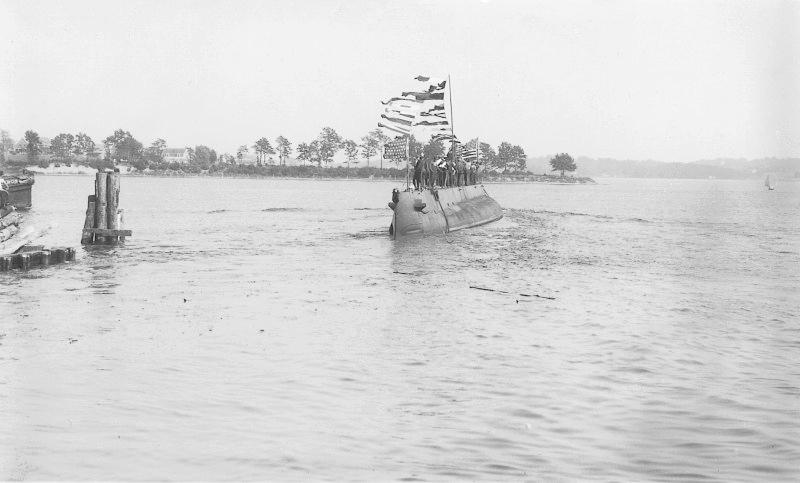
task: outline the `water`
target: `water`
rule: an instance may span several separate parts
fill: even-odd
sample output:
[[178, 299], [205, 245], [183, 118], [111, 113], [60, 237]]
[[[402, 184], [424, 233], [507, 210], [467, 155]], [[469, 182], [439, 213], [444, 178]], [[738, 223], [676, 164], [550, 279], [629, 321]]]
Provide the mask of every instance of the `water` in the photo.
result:
[[[759, 181], [602, 180], [598, 186], [490, 185], [488, 190], [506, 209], [503, 221], [471, 230], [407, 242], [391, 242], [387, 236], [391, 182], [123, 178], [121, 203], [134, 236], [119, 248], [79, 248], [75, 263], [0, 276], [0, 479], [443, 480], [641, 480], [769, 481], [800, 479], [800, 217], [800, 184], [783, 183], [768, 193]], [[46, 244], [78, 245], [91, 177], [38, 177], [31, 221], [56, 222]]]

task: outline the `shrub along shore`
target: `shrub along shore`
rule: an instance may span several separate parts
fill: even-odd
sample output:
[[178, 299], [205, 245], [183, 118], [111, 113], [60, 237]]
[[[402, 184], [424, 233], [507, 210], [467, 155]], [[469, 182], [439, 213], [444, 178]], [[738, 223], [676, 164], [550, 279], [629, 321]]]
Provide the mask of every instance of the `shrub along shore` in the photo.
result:
[[[159, 169], [149, 168], [141, 171], [135, 169], [125, 170], [125, 166], [120, 166], [128, 176], [180, 177], [206, 177], [269, 178], [312, 179], [366, 179], [402, 181], [406, 179], [407, 173], [405, 169], [394, 167], [385, 168], [371, 167], [349, 167], [344, 166], [322, 167], [308, 165], [296, 166], [266, 165], [236, 165], [216, 164], [205, 170], [193, 169], [194, 167], [176, 165]], [[591, 178], [515, 172], [500, 173], [490, 172], [481, 174], [481, 182], [488, 183], [511, 182], [563, 183], [576, 184], [595, 183]], [[72, 163], [71, 170], [63, 163], [57, 168], [52, 164], [47, 168], [37, 169], [31, 166], [30, 169], [40, 175], [57, 175], [80, 174], [88, 168], [99, 169], [108, 169], [112, 167], [101, 164], [94, 166]]]

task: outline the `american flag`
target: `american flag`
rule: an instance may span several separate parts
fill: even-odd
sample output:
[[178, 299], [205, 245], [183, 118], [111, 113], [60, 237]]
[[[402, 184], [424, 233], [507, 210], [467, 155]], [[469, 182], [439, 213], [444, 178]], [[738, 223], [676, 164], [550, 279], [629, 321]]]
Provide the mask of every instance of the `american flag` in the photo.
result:
[[461, 156], [466, 160], [470, 161], [477, 160], [477, 149], [475, 148], [471, 148], [469, 149], [465, 149], [461, 152]]
[[399, 137], [394, 140], [389, 142], [384, 145], [384, 159], [405, 159], [407, 156], [407, 139], [404, 137]]

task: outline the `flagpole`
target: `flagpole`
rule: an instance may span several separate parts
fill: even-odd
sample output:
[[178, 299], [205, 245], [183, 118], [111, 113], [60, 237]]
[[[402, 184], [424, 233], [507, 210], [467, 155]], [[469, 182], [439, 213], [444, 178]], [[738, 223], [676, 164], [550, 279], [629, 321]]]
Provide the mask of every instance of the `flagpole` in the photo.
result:
[[455, 166], [456, 160], [455, 140], [454, 131], [454, 119], [452, 99], [452, 85], [450, 77], [450, 74], [448, 74], [448, 88], [450, 109], [451, 143], [451, 150], [453, 157], [453, 162]]
[[406, 150], [407, 172], [407, 190], [409, 189], [410, 167], [410, 135], [406, 135]]
[[473, 180], [474, 184], [477, 184], [478, 172], [479, 167], [480, 163], [480, 139], [478, 135], [476, 143], [476, 159], [473, 172]]

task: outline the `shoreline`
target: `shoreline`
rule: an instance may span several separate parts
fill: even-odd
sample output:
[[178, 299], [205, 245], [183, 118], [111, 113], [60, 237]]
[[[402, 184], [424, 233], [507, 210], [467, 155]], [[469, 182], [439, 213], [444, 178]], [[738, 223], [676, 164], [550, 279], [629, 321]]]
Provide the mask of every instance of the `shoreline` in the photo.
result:
[[[306, 175], [287, 175], [260, 173], [243, 173], [207, 172], [195, 173], [168, 171], [160, 171], [144, 172], [128, 169], [120, 172], [127, 177], [188, 178], [221, 178], [244, 179], [276, 179], [299, 180], [348, 180], [379, 181], [405, 181], [406, 176], [378, 176], [374, 174], [367, 176], [351, 176], [346, 173], [342, 176], [333, 176], [316, 173], [310, 173]], [[556, 176], [529, 173], [516, 175], [512, 174], [491, 176], [484, 177], [479, 184], [532, 183], [565, 185], [570, 184], [598, 184], [594, 179], [587, 177]], [[82, 166], [76, 169], [50, 169], [35, 167], [27, 169], [35, 176], [93, 176], [98, 170], [88, 167]]]

